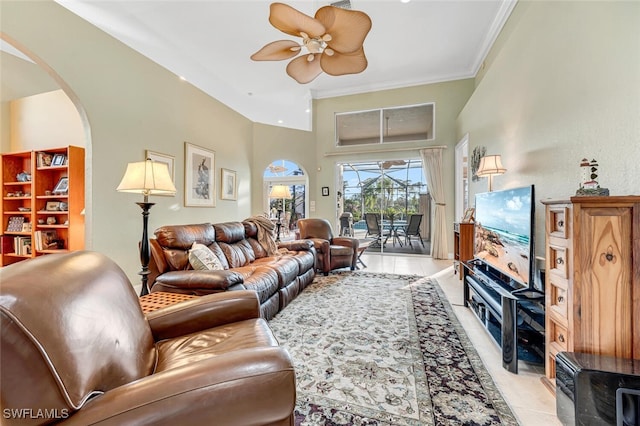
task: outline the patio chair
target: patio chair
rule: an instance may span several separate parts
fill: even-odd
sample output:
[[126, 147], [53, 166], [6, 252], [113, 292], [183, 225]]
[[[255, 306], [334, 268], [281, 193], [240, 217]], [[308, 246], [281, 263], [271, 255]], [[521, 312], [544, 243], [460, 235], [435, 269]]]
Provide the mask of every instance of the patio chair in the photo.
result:
[[[365, 213], [365, 220], [367, 228], [367, 232], [365, 237], [370, 236], [374, 237], [375, 239], [374, 243], [372, 243], [372, 246], [378, 245], [383, 246], [387, 241], [391, 234], [388, 230], [384, 230], [380, 222], [378, 214], [372, 213]], [[384, 241], [381, 240], [384, 236]]]
[[408, 224], [404, 227], [397, 230], [397, 234], [399, 237], [404, 236], [407, 244], [412, 248], [411, 240], [411, 236], [418, 237], [423, 247], [424, 247], [424, 243], [421, 236], [420, 231], [420, 225], [424, 214], [413, 214], [409, 216]]
[[340, 217], [340, 225], [341, 229], [340, 232], [340, 236], [347, 236], [354, 237], [353, 220], [353, 214], [350, 212], [343, 212]]

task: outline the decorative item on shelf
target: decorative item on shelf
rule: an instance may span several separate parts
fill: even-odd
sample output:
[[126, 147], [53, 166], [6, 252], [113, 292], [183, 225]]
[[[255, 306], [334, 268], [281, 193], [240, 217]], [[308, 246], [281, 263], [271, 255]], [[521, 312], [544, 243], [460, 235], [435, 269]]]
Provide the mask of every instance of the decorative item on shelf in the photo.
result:
[[292, 199], [292, 197], [289, 186], [285, 185], [274, 185], [271, 189], [269, 196], [269, 198], [273, 199], [280, 200], [278, 205], [277, 214], [277, 221], [276, 225], [277, 231], [276, 238], [276, 242], [280, 242], [280, 233], [282, 225], [281, 219], [281, 215], [283, 211], [283, 206], [284, 200]]
[[481, 158], [485, 156], [486, 152], [486, 147], [482, 146], [476, 146], [472, 153], [470, 164], [471, 165], [472, 179], [474, 181], [478, 181], [479, 177], [477, 176], [477, 172], [479, 168]]
[[23, 212], [30, 212], [31, 210], [31, 208], [27, 207], [18, 207], [18, 211]]
[[59, 210], [62, 211], [68, 211], [68, 203], [63, 201], [59, 203]]
[[141, 296], [149, 293], [147, 285], [148, 276], [150, 272], [148, 266], [150, 258], [150, 253], [148, 235], [148, 222], [149, 210], [155, 203], [148, 202], [149, 195], [171, 195], [176, 193], [176, 189], [173, 183], [166, 163], [154, 162], [150, 159], [145, 161], [128, 164], [124, 175], [116, 191], [143, 194], [145, 201], [136, 203], [141, 207], [143, 219], [143, 229], [142, 238], [140, 246], [140, 257], [142, 269], [140, 273], [142, 280]]
[[53, 155], [45, 152], [38, 152], [37, 155], [37, 167], [50, 167], [52, 164]]
[[475, 212], [475, 208], [467, 208], [465, 212], [464, 216], [461, 222], [464, 223], [473, 223], [475, 220], [474, 216]]
[[16, 177], [16, 178], [18, 182], [30, 182], [31, 180], [31, 174], [26, 171], [24, 171], [22, 172], [17, 174]]
[[68, 177], [61, 177], [56, 185], [53, 190], [53, 195], [64, 195], [68, 193]]
[[50, 196], [52, 195], [52, 191], [50, 190], [45, 190], [45, 196]]
[[22, 230], [23, 225], [25, 222], [25, 218], [21, 216], [10, 216], [9, 219], [7, 227], [6, 232], [21, 232]]
[[363, 47], [364, 40], [371, 28], [371, 19], [364, 12], [337, 7], [333, 5], [325, 6], [317, 10], [313, 18], [283, 3], [271, 3], [269, 21], [277, 29], [289, 35], [302, 38], [302, 43], [292, 40], [280, 40], [269, 43], [251, 56], [253, 61], [270, 61], [292, 59], [286, 67], [287, 74], [301, 84], [309, 83], [323, 72], [333, 76], [359, 73], [365, 70], [368, 64]]
[[47, 225], [55, 225], [57, 222], [56, 218], [53, 216], [48, 216], [46, 220]]
[[66, 156], [63, 154], [55, 154], [51, 162], [51, 166], [62, 166], [66, 164]]
[[61, 203], [62, 202], [57, 201], [48, 201], [45, 206], [45, 211], [58, 211], [62, 209], [60, 207]]
[[476, 173], [478, 177], [483, 177], [488, 176], [489, 179], [488, 184], [488, 189], [490, 193], [492, 190], [492, 177], [495, 175], [500, 175], [505, 173], [506, 171], [502, 164], [500, 155], [488, 155], [490, 156], [485, 156], [480, 159], [479, 169]]
[[581, 182], [580, 187], [576, 192], [576, 196], [609, 196], [609, 189], [600, 187], [598, 181], [598, 162], [594, 159], [590, 161], [586, 158], [583, 158], [580, 163], [581, 173]]
[[41, 218], [40, 218], [37, 220], [38, 224], [42, 225], [45, 224], [45, 220]]

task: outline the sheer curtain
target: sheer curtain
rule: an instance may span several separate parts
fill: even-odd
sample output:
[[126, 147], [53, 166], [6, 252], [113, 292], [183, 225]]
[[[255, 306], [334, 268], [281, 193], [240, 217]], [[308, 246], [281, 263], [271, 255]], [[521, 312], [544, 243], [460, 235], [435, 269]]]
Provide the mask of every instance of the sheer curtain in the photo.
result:
[[445, 200], [442, 178], [442, 155], [443, 147], [434, 147], [430, 148], [421, 149], [420, 152], [423, 164], [424, 174], [427, 180], [428, 187], [435, 204], [434, 226], [431, 244], [431, 256], [435, 259], [448, 259], [447, 234]]

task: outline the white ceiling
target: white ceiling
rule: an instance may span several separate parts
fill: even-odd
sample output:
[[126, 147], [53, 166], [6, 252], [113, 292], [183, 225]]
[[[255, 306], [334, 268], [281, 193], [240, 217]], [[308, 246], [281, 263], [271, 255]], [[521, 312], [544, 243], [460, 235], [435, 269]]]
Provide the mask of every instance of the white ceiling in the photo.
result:
[[[399, 0], [351, 0], [352, 8], [367, 13], [372, 21], [372, 28], [364, 43], [364, 49], [370, 65], [360, 74], [335, 77], [323, 74], [310, 83], [302, 86], [286, 75], [285, 68], [288, 61], [254, 62], [249, 57], [268, 42], [293, 38], [273, 28], [268, 21], [270, 1], [256, 0], [141, 0], [55, 0], [70, 10], [235, 110], [255, 122], [307, 130], [311, 130], [311, 115], [309, 111], [313, 99], [473, 77], [477, 72], [488, 51], [514, 6], [517, 0], [414, 0], [404, 4]], [[318, 8], [331, 3], [313, 0], [285, 2], [312, 17]]]

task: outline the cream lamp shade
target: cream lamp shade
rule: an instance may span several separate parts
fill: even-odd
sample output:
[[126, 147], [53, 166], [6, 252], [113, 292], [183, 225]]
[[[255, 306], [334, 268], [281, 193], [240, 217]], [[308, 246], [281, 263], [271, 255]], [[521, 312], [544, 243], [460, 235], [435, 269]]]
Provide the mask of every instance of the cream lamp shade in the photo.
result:
[[292, 197], [289, 186], [283, 185], [274, 185], [271, 189], [269, 196], [269, 198], [280, 199], [291, 199]]
[[117, 188], [117, 191], [135, 193], [141, 193], [146, 197], [150, 195], [174, 195], [177, 191], [172, 181], [167, 164], [146, 159], [146, 161], [130, 163], [128, 164], [124, 175], [120, 183]]
[[505, 173], [506, 171], [502, 164], [500, 155], [488, 155], [490, 156], [485, 156], [480, 159], [480, 163], [476, 175], [479, 177], [489, 177], [488, 187], [490, 193], [492, 190], [492, 177], [495, 175], [500, 175]]
[[502, 164], [500, 155], [489, 155], [481, 158], [478, 170], [476, 174], [480, 177], [504, 174], [506, 171]]

